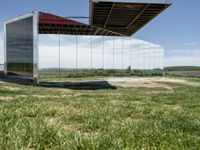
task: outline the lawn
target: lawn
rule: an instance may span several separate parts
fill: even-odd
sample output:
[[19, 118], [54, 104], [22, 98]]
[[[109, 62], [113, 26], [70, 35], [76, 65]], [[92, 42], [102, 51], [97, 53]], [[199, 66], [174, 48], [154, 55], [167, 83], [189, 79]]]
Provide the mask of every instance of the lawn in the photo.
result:
[[143, 84], [135, 86], [136, 84], [129, 82], [129, 86], [123, 86], [123, 83], [113, 84], [116, 88], [92, 90], [73, 90], [69, 88], [58, 88], [13, 84], [0, 81], [0, 149], [65, 149], [69, 150], [84, 149], [98, 149], [102, 150], [111, 149], [124, 149], [128, 150], [137, 149], [200, 149], [200, 79], [196, 78], [179, 78], [180, 82], [159, 81], [151, 84], [155, 86], [145, 86], [151, 83], [144, 82]]

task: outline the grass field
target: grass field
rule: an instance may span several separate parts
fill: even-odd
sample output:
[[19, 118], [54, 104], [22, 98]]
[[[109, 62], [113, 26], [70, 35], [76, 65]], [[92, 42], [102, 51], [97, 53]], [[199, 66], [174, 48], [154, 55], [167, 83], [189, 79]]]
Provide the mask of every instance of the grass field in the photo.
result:
[[115, 89], [83, 90], [71, 90], [68, 88], [47, 88], [38, 86], [22, 85], [7, 83], [0, 80], [0, 149], [65, 149], [69, 150], [84, 149], [98, 149], [102, 150], [111, 149], [127, 149], [125, 150], [139, 149], [200, 149], [200, 79], [196, 78], [153, 78], [144, 80], [141, 78], [138, 80], [131, 80], [115, 82], [115, 79], [108, 82], [117, 88]]
[[173, 67], [168, 67], [164, 68], [164, 74], [168, 76], [181, 77], [200, 77], [200, 67], [196, 66], [175, 66]]
[[166, 71], [165, 74], [169, 76], [184, 77], [200, 77], [200, 71]]

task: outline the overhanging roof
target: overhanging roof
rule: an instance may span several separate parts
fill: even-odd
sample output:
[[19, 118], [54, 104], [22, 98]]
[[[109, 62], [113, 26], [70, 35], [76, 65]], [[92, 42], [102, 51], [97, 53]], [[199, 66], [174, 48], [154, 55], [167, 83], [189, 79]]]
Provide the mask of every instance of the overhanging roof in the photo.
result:
[[118, 2], [110, 0], [109, 1], [105, 0], [91, 0], [90, 9], [91, 9], [90, 14], [90, 25], [106, 29], [115, 32], [128, 36], [131, 36], [148, 23], [167, 8], [172, 4], [166, 3], [136, 3], [125, 1], [127, 2]]
[[141, 3], [132, 2], [129, 0], [124, 0], [121, 2], [117, 2], [122, 0], [90, 0], [90, 23], [88, 24], [83, 23], [62, 17], [52, 14], [45, 12], [39, 11], [35, 11], [31, 13], [21, 16], [15, 18], [5, 22], [5, 24], [31, 16], [39, 14], [39, 20], [38, 24], [39, 28], [39, 34], [57, 34], [80, 35], [90, 35], [113, 36], [131, 36], [153, 19], [172, 4], [166, 3]]
[[43, 12], [39, 12], [39, 33], [42, 34], [60, 34], [79, 35], [95, 35], [114, 36], [122, 36], [122, 34], [114, 32], [115, 31], [110, 31], [106, 29], [102, 29], [102, 28], [89, 25], [72, 20], [68, 19], [58, 16], [48, 13]]

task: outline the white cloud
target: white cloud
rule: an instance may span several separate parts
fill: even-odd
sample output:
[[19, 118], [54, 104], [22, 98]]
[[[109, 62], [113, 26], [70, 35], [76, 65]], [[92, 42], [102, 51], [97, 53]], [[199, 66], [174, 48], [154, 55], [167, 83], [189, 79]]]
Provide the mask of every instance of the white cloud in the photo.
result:
[[[113, 37], [104, 37], [104, 54], [105, 68], [113, 68], [113, 57], [114, 59], [114, 67], [121, 70], [122, 64], [122, 58], [123, 60], [123, 67], [126, 68], [131, 65], [132, 67], [137, 69], [142, 68], [158, 68], [163, 67], [163, 49], [161, 46], [153, 44], [152, 43], [137, 39], [132, 39], [131, 42], [129, 37], [124, 39], [117, 37], [115, 37], [113, 42]], [[55, 68], [59, 67], [59, 47], [58, 36], [52, 38], [46, 35], [41, 38], [40, 43], [40, 68], [46, 68], [50, 67]], [[76, 36], [63, 36], [62, 34], [61, 39], [60, 47], [61, 61], [61, 68], [76, 68]], [[78, 56], [77, 54], [78, 60], [78, 68], [91, 68], [91, 36], [78, 36]], [[98, 36], [96, 37], [92, 37], [92, 66], [95, 68], [101, 68], [103, 65], [103, 38]], [[123, 45], [123, 56], [122, 53], [122, 43]], [[112, 46], [114, 41], [114, 47]], [[114, 51], [114, 57], [113, 54], [113, 49]]]
[[174, 49], [176, 50], [165, 51], [166, 57], [178, 57], [176, 56], [183, 57], [188, 56], [192, 57], [198, 55], [200, 55], [200, 49], [182, 49], [184, 50], [181, 49], [177, 50], [179, 49]]
[[178, 57], [165, 58], [165, 66], [200, 66], [200, 61], [199, 63], [200, 57], [200, 56], [190, 57], [191, 56], [185, 57], [180, 57], [176, 56]]
[[189, 49], [187, 50], [176, 50], [166, 51], [165, 60], [165, 66], [200, 66], [200, 49]]

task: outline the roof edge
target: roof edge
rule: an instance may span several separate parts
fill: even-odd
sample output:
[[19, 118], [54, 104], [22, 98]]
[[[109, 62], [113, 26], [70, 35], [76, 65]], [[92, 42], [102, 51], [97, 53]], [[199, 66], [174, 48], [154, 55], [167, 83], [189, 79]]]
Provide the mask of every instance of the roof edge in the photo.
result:
[[15, 17], [4, 21], [4, 24], [6, 24], [20, 20], [26, 18], [33, 16], [33, 15], [38, 13], [40, 11], [33, 11], [33, 12], [20, 15], [19, 15]]
[[156, 1], [144, 0], [145, 1], [137, 0], [122, 0], [124, 1], [118, 0], [92, 0], [90, 1], [98, 3], [101, 2], [107, 2], [122, 3], [138, 3], [145, 4], [143, 3], [147, 4], [145, 3], [156, 4], [172, 4], [172, 2], [168, 2], [167, 0], [167, 2], [164, 0], [160, 1]]

